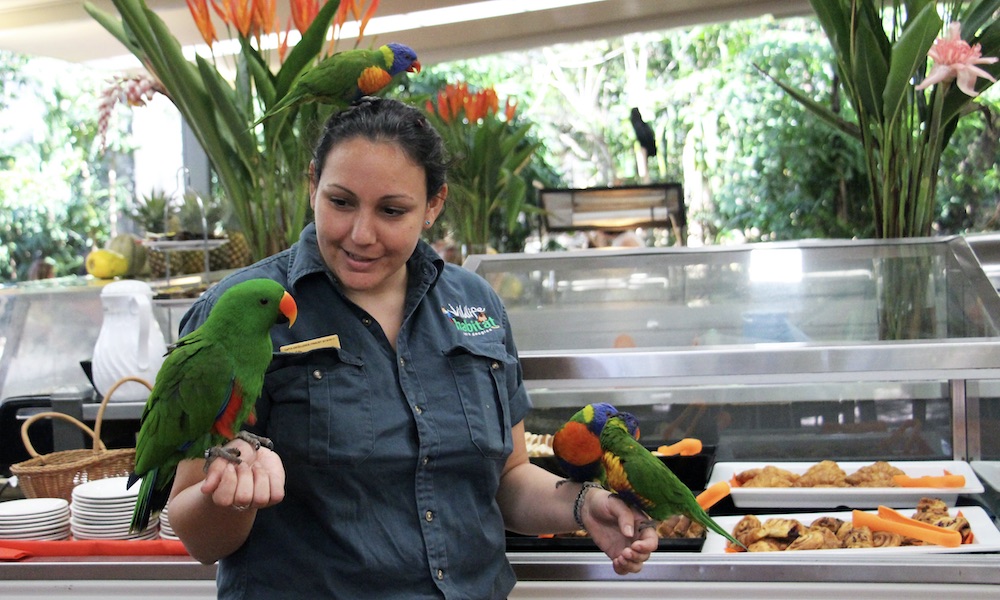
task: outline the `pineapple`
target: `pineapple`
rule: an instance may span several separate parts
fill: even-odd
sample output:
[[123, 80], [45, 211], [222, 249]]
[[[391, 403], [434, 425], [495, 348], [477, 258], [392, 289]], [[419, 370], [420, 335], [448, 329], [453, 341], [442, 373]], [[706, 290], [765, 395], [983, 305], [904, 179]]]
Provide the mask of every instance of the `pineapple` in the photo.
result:
[[238, 231], [231, 231], [228, 236], [228, 242], [217, 248], [213, 249], [209, 252], [209, 267], [211, 271], [239, 268], [251, 264], [252, 254], [250, 246], [244, 234]]

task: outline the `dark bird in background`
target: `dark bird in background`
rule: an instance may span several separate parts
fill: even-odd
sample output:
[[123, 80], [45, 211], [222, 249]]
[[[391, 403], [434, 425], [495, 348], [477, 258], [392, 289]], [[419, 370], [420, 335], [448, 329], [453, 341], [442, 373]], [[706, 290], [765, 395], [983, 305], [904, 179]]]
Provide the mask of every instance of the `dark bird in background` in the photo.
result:
[[647, 157], [654, 157], [657, 153], [655, 137], [653, 130], [643, 119], [639, 109], [634, 107], [631, 110], [630, 118], [632, 126], [635, 132], [637, 140], [643, 149], [646, 151]]

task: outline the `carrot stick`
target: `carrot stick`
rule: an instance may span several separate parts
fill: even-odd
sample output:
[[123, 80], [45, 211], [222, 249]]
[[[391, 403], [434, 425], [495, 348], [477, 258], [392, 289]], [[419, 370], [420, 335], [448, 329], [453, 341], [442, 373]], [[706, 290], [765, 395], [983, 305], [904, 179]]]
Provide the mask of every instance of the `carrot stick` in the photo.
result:
[[[881, 515], [884, 507], [879, 506], [879, 516], [855, 509], [852, 514], [853, 527], [867, 526], [873, 531], [885, 531], [916, 539], [944, 547], [957, 547], [961, 545], [962, 540], [959, 532], [924, 524], [897, 513], [888, 518]], [[889, 511], [893, 510], [885, 507]]]
[[724, 481], [719, 481], [708, 488], [699, 494], [696, 499], [701, 508], [706, 511], [724, 498], [730, 494], [730, 486], [728, 482]]
[[897, 475], [893, 476], [893, 480], [899, 487], [917, 487], [940, 488], [958, 488], [965, 487], [966, 481], [964, 475], [954, 475], [947, 473], [941, 476], [929, 476], [913, 477], [905, 475]]
[[665, 456], [681, 455], [682, 456], [691, 456], [699, 454], [702, 450], [703, 446], [701, 441], [695, 438], [685, 438], [671, 445], [662, 445], [657, 448], [657, 452]]
[[737, 487], [741, 487], [741, 485], [739, 481], [735, 475], [733, 475], [729, 481], [730, 487], [733, 488]]

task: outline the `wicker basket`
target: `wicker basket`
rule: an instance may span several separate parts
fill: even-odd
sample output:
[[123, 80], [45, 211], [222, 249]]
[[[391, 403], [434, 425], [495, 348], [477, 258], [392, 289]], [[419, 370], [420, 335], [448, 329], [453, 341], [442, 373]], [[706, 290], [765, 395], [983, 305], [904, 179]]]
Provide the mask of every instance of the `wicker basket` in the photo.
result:
[[[70, 501], [73, 488], [78, 484], [101, 479], [128, 475], [134, 467], [135, 448], [108, 450], [100, 438], [101, 427], [107, 403], [117, 388], [125, 382], [132, 381], [140, 383], [151, 389], [151, 385], [143, 379], [136, 377], [125, 377], [115, 383], [108, 391], [100, 405], [93, 430], [75, 418], [60, 412], [43, 412], [33, 415], [25, 421], [21, 428], [21, 435], [24, 446], [33, 458], [10, 466], [11, 473], [18, 477], [19, 485], [27, 498], [54, 497]], [[40, 456], [29, 441], [28, 430], [31, 425], [42, 418], [58, 418], [72, 423], [90, 435], [93, 441], [93, 449], [62, 450]]]

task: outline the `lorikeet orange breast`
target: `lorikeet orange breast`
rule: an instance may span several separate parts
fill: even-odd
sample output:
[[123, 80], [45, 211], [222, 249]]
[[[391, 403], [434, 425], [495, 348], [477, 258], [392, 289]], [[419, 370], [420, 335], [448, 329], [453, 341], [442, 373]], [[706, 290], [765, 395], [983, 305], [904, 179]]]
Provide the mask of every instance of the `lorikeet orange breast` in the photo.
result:
[[638, 422], [632, 414], [620, 412], [610, 403], [593, 403], [585, 406], [572, 416], [553, 436], [553, 452], [560, 466], [569, 479], [576, 482], [599, 481], [603, 483], [604, 471], [601, 461], [603, 452], [599, 437], [608, 419], [612, 416], [618, 415], [627, 422], [631, 434], [638, 438], [639, 432]]

